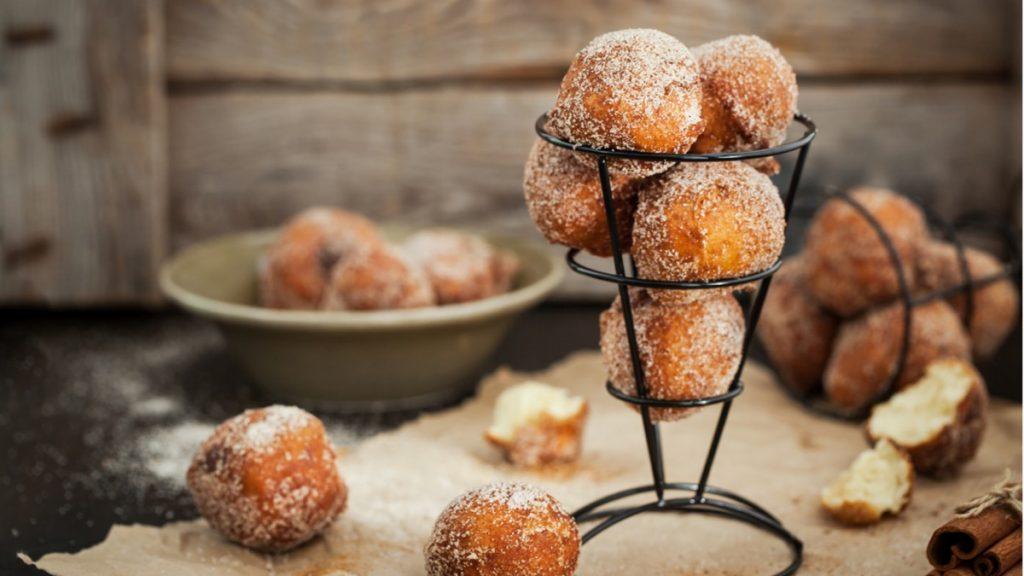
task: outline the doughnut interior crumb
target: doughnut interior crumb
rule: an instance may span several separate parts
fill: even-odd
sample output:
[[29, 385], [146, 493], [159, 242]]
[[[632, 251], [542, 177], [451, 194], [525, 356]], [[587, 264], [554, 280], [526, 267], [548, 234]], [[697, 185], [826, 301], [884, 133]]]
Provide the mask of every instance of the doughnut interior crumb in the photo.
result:
[[946, 427], [956, 422], [958, 408], [970, 392], [974, 382], [974, 374], [964, 362], [935, 362], [930, 364], [923, 378], [913, 385], [894, 395], [889, 401], [876, 406], [868, 423], [869, 434], [873, 437], [883, 437], [905, 446], [917, 445], [933, 439]]
[[890, 441], [882, 439], [874, 447], [859, 454], [850, 467], [821, 492], [821, 502], [825, 509], [840, 521], [850, 524], [868, 524], [876, 522], [886, 514], [898, 514], [909, 502], [913, 481], [913, 468], [907, 456]]
[[570, 395], [567, 390], [536, 381], [528, 381], [505, 390], [499, 395], [495, 404], [494, 421], [486, 433], [491, 437], [503, 440], [513, 440], [518, 430], [534, 423], [546, 415], [557, 421], [565, 421], [576, 417], [586, 410], [586, 403], [583, 398]]

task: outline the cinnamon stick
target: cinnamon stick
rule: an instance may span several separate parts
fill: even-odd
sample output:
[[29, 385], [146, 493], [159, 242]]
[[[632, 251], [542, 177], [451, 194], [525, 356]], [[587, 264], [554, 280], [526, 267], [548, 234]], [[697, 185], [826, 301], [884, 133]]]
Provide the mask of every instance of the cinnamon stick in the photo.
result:
[[927, 546], [927, 557], [932, 566], [943, 571], [953, 569], [960, 560], [971, 560], [1008, 535], [1020, 526], [1020, 520], [1016, 515], [998, 506], [992, 506], [974, 517], [954, 518], [935, 531]]
[[1022, 568], [1021, 564], [1017, 564], [1016, 566], [1012, 566], [1011, 568], [1004, 572], [1002, 576], [1022, 576]]
[[943, 572], [941, 572], [942, 576], [974, 576], [974, 573], [968, 565], [964, 564], [960, 564], [950, 570]]
[[995, 544], [976, 558], [973, 563], [974, 572], [978, 576], [997, 576], [1002, 574], [1010, 568], [1020, 563], [1022, 556], [1022, 539], [1021, 530], [1018, 529]]

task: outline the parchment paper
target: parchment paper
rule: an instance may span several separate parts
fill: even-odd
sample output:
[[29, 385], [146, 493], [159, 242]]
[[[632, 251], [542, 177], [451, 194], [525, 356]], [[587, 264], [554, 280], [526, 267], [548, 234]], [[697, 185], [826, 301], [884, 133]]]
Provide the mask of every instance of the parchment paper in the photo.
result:
[[[569, 467], [530, 473], [511, 469], [480, 437], [490, 420], [494, 396], [504, 388], [527, 377], [502, 370], [485, 380], [478, 397], [451, 411], [426, 416], [395, 431], [370, 438], [341, 458], [341, 471], [350, 487], [349, 508], [323, 537], [288, 555], [274, 557], [255, 554], [225, 541], [199, 521], [173, 523], [163, 527], [115, 526], [102, 544], [75, 554], [49, 554], [35, 564], [59, 576], [128, 575], [396, 575], [423, 574], [422, 547], [438, 514], [449, 501], [467, 489], [498, 479], [517, 479], [542, 485], [571, 509], [611, 491], [650, 482], [640, 416], [605, 394], [599, 355], [582, 351], [535, 378], [570, 389], [588, 398], [591, 408], [582, 460]], [[746, 371], [746, 392], [735, 402], [710, 482], [750, 497], [775, 514], [805, 542], [805, 562], [800, 574], [914, 575], [928, 572], [924, 549], [931, 532], [952, 513], [954, 506], [999, 481], [1005, 469], [1021, 470], [1021, 407], [995, 400], [986, 437], [979, 455], [955, 480], [940, 482], [918, 479], [910, 507], [901, 515], [869, 528], [841, 528], [822, 513], [818, 503], [818, 491], [866, 447], [860, 427], [811, 415], [787, 399], [761, 367], [751, 364]], [[582, 550], [579, 573], [588, 575], [655, 574], [770, 574], [787, 564], [789, 549], [769, 536], [739, 522], [694, 515], [660, 515], [641, 516], [605, 531]], [[696, 481], [718, 411], [712, 407], [691, 418], [662, 426], [668, 478], [673, 481]]]

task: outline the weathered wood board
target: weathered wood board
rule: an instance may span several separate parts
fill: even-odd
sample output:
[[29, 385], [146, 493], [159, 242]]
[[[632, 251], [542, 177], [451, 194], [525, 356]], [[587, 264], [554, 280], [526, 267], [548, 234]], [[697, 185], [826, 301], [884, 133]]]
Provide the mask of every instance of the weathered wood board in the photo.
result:
[[156, 301], [155, 272], [166, 248], [166, 100], [163, 81], [163, 3], [159, 0], [91, 0], [87, 2], [64, 2], [57, 0], [13, 0], [0, 3], [0, 29], [5, 34], [0, 49], [0, 301], [74, 304]]
[[639, 2], [629, 0], [515, 1], [470, 0], [461, 2], [377, 1], [178, 0], [168, 3], [168, 60], [171, 79], [325, 80], [370, 82], [445, 79], [486, 79], [550, 75], [566, 66], [573, 53], [591, 38], [609, 30], [632, 27], [654, 27], [672, 33], [689, 45], [740, 32], [759, 34], [780, 47], [800, 73], [821, 76], [868, 74], [983, 74], [1009, 71], [1017, 9], [1012, 2], [885, 0], [850, 1], [790, 0], [666, 0]]
[[[174, 245], [179, 247], [225, 231], [276, 225], [290, 214], [310, 204], [336, 204], [379, 218], [417, 224], [469, 224], [512, 233], [535, 235], [521, 196], [522, 167], [533, 138], [533, 120], [554, 101], [555, 84], [513, 89], [494, 87], [455, 87], [381, 93], [234, 91], [175, 96], [171, 100], [171, 217]], [[802, 191], [805, 196], [830, 186], [841, 187], [862, 183], [889, 184], [901, 191], [932, 199], [944, 213], [979, 209], [998, 215], [1009, 213], [1014, 196], [1011, 190], [1018, 160], [1012, 153], [1018, 129], [1004, 117], [1013, 100], [1009, 91], [999, 85], [926, 84], [908, 85], [886, 83], [860, 86], [808, 86], [801, 93], [801, 108], [820, 123], [820, 134], [812, 148]], [[562, 295], [581, 295], [607, 287], [572, 277]]]

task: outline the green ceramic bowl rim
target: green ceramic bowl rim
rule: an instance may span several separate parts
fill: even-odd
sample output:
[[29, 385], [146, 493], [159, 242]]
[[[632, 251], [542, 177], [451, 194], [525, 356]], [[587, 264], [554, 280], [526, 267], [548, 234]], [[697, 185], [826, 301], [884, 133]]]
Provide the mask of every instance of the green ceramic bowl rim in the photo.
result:
[[224, 235], [201, 242], [180, 251], [162, 265], [159, 277], [160, 288], [167, 297], [185, 309], [200, 316], [227, 323], [273, 329], [301, 329], [309, 331], [328, 331], [347, 332], [364, 330], [373, 331], [436, 327], [484, 321], [496, 317], [509, 315], [522, 310], [538, 302], [558, 286], [564, 275], [560, 258], [539, 244], [505, 236], [484, 234], [489, 241], [514, 251], [521, 257], [535, 258], [547, 262], [547, 270], [534, 282], [500, 295], [472, 302], [414, 309], [359, 312], [280, 310], [227, 302], [194, 293], [176, 282], [173, 277], [179, 266], [195, 252], [214, 244], [232, 240], [265, 241], [274, 234], [276, 230], [261, 230]]

